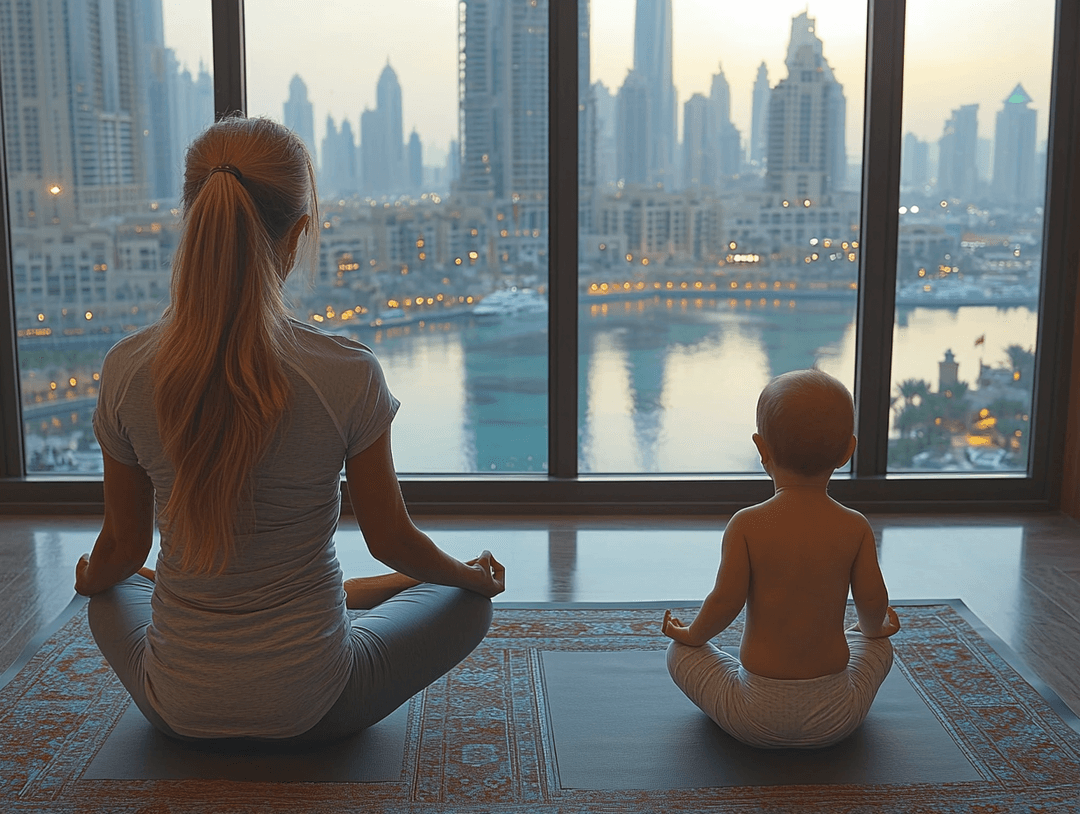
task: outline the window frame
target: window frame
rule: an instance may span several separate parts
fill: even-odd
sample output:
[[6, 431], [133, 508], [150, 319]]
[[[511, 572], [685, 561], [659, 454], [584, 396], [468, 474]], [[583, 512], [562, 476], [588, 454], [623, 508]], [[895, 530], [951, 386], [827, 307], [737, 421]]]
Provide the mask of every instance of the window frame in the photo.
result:
[[[840, 500], [863, 511], [974, 512], [1049, 510], [1058, 508], [1063, 471], [1080, 245], [1080, 230], [1068, 228], [1080, 218], [1080, 109], [1080, 5], [1057, 0], [1049, 118], [1043, 252], [1030, 454], [1027, 473], [974, 475], [961, 478], [932, 474], [887, 474], [888, 415], [890, 409], [902, 120], [905, 0], [868, 0], [861, 232], [881, 239], [864, 239], [859, 261], [855, 389], [859, 443], [850, 474], [833, 479], [830, 492]], [[549, 0], [549, 470], [547, 475], [402, 475], [402, 490], [412, 510], [425, 513], [724, 514], [766, 498], [772, 490], [765, 476], [693, 475], [578, 476], [577, 206], [578, 202], [578, 0]], [[0, 362], [0, 513], [99, 513], [104, 505], [100, 479], [26, 474], [20, 405], [5, 144], [0, 135]], [[216, 116], [246, 109], [244, 0], [211, 0]]]

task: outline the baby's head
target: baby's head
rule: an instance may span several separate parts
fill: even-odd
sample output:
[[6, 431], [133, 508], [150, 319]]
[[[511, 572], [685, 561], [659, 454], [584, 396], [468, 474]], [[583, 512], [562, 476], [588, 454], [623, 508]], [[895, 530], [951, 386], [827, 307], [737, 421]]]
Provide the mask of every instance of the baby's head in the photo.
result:
[[799, 475], [812, 476], [832, 471], [845, 463], [851, 448], [854, 426], [854, 410], [852, 396], [845, 386], [835, 378], [817, 369], [794, 371], [777, 376], [762, 390], [757, 404], [756, 417], [758, 433], [766, 444], [776, 465]]

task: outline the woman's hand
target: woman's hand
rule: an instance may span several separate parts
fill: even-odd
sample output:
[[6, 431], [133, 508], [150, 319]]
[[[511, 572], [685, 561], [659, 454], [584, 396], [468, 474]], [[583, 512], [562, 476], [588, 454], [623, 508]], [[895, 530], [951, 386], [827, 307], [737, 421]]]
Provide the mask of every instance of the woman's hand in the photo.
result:
[[662, 624], [662, 633], [677, 642], [691, 646], [699, 646], [696, 642], [692, 641], [690, 633], [690, 627], [685, 625], [677, 618], [672, 615], [670, 610], [666, 610]]
[[505, 567], [495, 559], [489, 551], [485, 550], [477, 557], [464, 563], [477, 573], [477, 585], [470, 588], [478, 593], [489, 598], [496, 596], [505, 590]]
[[75, 571], [75, 584], [74, 588], [77, 594], [85, 596], [89, 596], [88, 589], [86, 585], [86, 574], [89, 564], [89, 553], [83, 553], [80, 557], [77, 563]]

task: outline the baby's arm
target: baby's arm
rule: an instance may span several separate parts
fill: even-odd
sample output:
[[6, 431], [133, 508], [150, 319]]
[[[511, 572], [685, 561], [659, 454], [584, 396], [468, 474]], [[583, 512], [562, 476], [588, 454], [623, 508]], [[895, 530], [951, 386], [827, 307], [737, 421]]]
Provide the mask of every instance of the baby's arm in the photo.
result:
[[854, 601], [859, 621], [857, 627], [865, 636], [873, 638], [890, 636], [899, 630], [900, 624], [895, 612], [888, 604], [888, 594], [878, 563], [874, 535], [864, 518], [865, 532], [851, 570], [850, 580], [852, 597]]
[[745, 605], [749, 584], [749, 559], [744, 535], [742, 531], [743, 523], [738, 514], [729, 521], [723, 538], [721, 562], [714, 587], [707, 597], [693, 622], [688, 627], [666, 611], [661, 632], [678, 642], [693, 646], [701, 646], [728, 627]]

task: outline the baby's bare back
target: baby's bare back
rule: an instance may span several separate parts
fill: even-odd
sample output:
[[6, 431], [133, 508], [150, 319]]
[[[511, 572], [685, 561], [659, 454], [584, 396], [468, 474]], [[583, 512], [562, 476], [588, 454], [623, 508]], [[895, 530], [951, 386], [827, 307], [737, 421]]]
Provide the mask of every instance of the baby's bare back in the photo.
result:
[[746, 608], [746, 621], [740, 657], [744, 667], [752, 673], [779, 679], [807, 679], [836, 673], [846, 669], [849, 653], [844, 632], [844, 619], [853, 562], [864, 540], [873, 536], [865, 517], [833, 501], [826, 493], [797, 490], [779, 492], [770, 500], [739, 513], [737, 519], [748, 550], [750, 577]]

